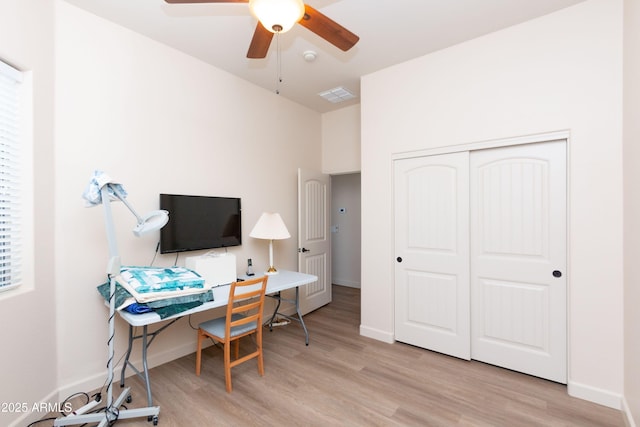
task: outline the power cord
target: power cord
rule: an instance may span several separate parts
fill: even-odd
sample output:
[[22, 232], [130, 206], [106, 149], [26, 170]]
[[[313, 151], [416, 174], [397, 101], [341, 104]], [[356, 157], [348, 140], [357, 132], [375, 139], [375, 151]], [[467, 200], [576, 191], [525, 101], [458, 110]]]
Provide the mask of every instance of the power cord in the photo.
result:
[[188, 325], [189, 325], [191, 329], [196, 330], [198, 330], [198, 327], [195, 327], [192, 323], [191, 321], [192, 315], [189, 315], [188, 318]]
[[153, 257], [151, 261], [150, 266], [154, 266], [153, 265], [156, 259], [156, 257], [159, 252], [160, 245], [160, 241], [159, 240], [156, 246], [156, 249], [155, 249]]

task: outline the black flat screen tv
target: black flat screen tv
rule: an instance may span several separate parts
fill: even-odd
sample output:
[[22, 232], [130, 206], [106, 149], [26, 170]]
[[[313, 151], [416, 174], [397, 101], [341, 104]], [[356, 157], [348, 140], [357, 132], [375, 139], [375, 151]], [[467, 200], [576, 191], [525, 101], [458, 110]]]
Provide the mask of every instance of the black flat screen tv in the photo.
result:
[[169, 253], [235, 246], [241, 245], [241, 198], [160, 194], [160, 208], [169, 211], [169, 222], [160, 230], [160, 253]]

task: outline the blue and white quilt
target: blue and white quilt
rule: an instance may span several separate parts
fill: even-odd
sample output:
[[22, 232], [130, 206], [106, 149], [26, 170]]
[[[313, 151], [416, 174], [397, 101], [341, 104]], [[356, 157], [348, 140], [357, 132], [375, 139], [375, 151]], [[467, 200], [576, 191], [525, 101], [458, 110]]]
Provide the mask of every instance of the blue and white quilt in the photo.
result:
[[126, 289], [135, 299], [139, 303], [154, 301], [161, 299], [201, 293], [206, 291], [210, 288], [205, 284], [205, 280], [195, 271], [182, 267], [137, 267], [124, 266], [116, 279], [118, 283]]

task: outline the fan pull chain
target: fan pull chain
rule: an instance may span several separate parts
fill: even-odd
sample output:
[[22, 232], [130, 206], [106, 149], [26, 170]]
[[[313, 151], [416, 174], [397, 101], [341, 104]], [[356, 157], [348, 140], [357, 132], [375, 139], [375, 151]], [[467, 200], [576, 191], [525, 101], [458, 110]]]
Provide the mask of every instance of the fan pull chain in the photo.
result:
[[277, 75], [276, 90], [276, 94], [280, 94], [280, 84], [282, 81], [282, 66], [280, 42], [279, 37], [280, 39], [280, 31], [276, 32], [277, 58]]

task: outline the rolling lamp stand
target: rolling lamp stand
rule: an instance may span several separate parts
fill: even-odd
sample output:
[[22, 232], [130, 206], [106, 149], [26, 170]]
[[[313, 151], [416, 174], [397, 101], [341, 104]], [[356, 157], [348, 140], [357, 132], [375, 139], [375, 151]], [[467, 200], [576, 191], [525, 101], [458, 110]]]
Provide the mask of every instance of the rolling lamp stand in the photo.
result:
[[[118, 252], [110, 203], [109, 188], [117, 198], [124, 203], [137, 219], [137, 224], [133, 232], [137, 236], [162, 228], [168, 220], [167, 211], [154, 211], [143, 218], [139, 216], [114, 185], [107, 183], [100, 188], [101, 199], [103, 204], [110, 258], [107, 265], [107, 272], [110, 284], [109, 305], [109, 321], [108, 360], [107, 366], [108, 374], [107, 397], [106, 408], [104, 412], [87, 414], [81, 414], [75, 413], [55, 420], [54, 426], [76, 425], [99, 422], [98, 426], [102, 427], [113, 424], [116, 420], [145, 417], [156, 426], [158, 422], [159, 406], [121, 410], [118, 409], [124, 401], [131, 402], [130, 388], [125, 388], [117, 399], [113, 400], [112, 389], [114, 374], [113, 360], [114, 356], [115, 316], [115, 301], [116, 277], [120, 274], [121, 262]], [[87, 411], [93, 406], [91, 402], [81, 408]]]

